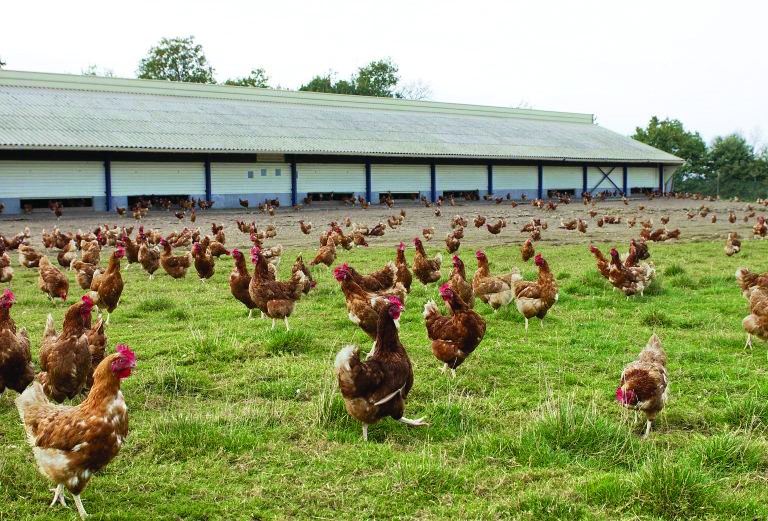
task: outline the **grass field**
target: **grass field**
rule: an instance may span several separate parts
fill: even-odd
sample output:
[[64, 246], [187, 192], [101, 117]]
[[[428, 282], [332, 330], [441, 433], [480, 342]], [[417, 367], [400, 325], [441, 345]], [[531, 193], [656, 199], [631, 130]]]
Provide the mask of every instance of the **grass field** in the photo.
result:
[[[219, 262], [214, 280], [203, 286], [194, 275], [177, 282], [162, 274], [150, 282], [137, 265], [124, 273], [127, 289], [107, 331], [110, 346], [126, 342], [138, 353], [139, 370], [122, 385], [130, 413], [130, 436], [119, 457], [92, 481], [81, 497], [93, 519], [673, 519], [765, 519], [768, 515], [768, 363], [766, 342], [756, 341], [754, 351], [745, 350], [741, 320], [749, 311], [733, 277], [738, 265], [768, 271], [768, 241], [747, 241], [740, 257], [725, 258], [721, 243], [650, 245], [659, 276], [645, 296], [628, 301], [599, 276], [586, 246], [541, 246], [560, 286], [560, 297], [541, 329], [534, 322], [526, 339], [522, 319], [513, 307], [496, 314], [478, 302], [489, 328], [481, 347], [459, 368], [456, 380], [440, 373], [429, 347], [421, 314], [426, 300], [437, 296], [437, 285], [425, 287], [415, 282], [401, 321], [401, 338], [414, 364], [415, 383], [405, 410], [408, 417], [426, 417], [431, 426], [412, 429], [388, 419], [370, 427], [368, 444], [362, 441], [360, 424], [347, 416], [332, 370], [334, 355], [344, 344], [359, 343], [367, 351], [371, 341], [348, 320], [342, 294], [330, 274], [318, 268], [319, 287], [297, 305], [289, 332], [271, 332], [269, 321], [246, 320], [246, 309], [231, 297], [227, 283], [231, 260]], [[50, 484], [37, 472], [9, 391], [0, 400], [0, 520], [75, 519], [75, 509], [49, 508]], [[670, 399], [647, 441], [639, 438], [645, 419], [618, 407], [613, 396], [623, 366], [634, 358], [655, 330], [669, 355]], [[18, 269], [12, 285], [19, 303], [11, 311], [18, 325], [30, 329], [35, 363], [46, 314], [52, 311], [59, 326], [66, 307], [52, 304], [36, 289], [36, 271]], [[362, 271], [377, 268], [394, 256], [394, 249], [371, 248], [339, 255]], [[533, 265], [522, 266], [517, 248], [488, 248], [493, 272], [520, 265], [526, 278], [535, 277]], [[470, 272], [476, 267], [469, 245], [460, 250]], [[281, 271], [284, 277], [296, 252], [288, 250]]]

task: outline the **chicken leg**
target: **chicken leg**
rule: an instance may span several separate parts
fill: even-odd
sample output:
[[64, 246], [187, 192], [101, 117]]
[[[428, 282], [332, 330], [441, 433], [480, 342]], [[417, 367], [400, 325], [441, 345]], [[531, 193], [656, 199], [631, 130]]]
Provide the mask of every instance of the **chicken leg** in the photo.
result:
[[253, 318], [252, 315], [253, 309], [249, 309], [248, 318], [249, 320]]
[[85, 510], [79, 495], [73, 495], [76, 506], [81, 519], [85, 520], [88, 516], [87, 512]]
[[286, 329], [286, 331], [288, 331], [290, 330], [287, 317], [284, 317], [284, 321]]
[[752, 349], [752, 337], [751, 333], [748, 333], [747, 340], [745, 345], [745, 349], [747, 348]]
[[642, 438], [646, 438], [649, 434], [651, 430], [652, 424], [652, 420], [647, 420], [646, 427], [645, 431], [642, 437]]
[[49, 506], [52, 507], [59, 503], [63, 506], [67, 506], [65, 501], [64, 490], [64, 484], [58, 484], [56, 488], [50, 490], [54, 492], [54, 498]]
[[363, 437], [364, 441], [368, 442], [368, 424], [364, 423], [363, 423], [362, 427], [363, 433]]

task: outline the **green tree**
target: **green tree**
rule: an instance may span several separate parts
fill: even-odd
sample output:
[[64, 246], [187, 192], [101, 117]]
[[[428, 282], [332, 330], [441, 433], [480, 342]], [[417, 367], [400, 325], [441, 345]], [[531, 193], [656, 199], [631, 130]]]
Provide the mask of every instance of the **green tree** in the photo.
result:
[[0, 56], [0, 69], [3, 68], [6, 64], [2, 59]]
[[269, 88], [269, 78], [263, 68], [252, 69], [252, 70], [249, 76], [241, 78], [229, 79], [225, 81], [225, 85], [242, 86], [252, 87]]
[[743, 198], [760, 197], [765, 197], [768, 186], [768, 178], [763, 158], [755, 154], [754, 147], [748, 143], [744, 137], [738, 134], [732, 134], [727, 136], [715, 138], [710, 147], [708, 158], [708, 182], [704, 193], [717, 194], [726, 197], [738, 196]]
[[398, 67], [389, 59], [374, 61], [358, 69], [357, 73], [352, 75], [349, 80], [335, 80], [334, 75], [331, 71], [325, 75], [316, 75], [307, 83], [301, 86], [298, 90], [307, 91], [359, 95], [383, 97], [400, 97], [396, 87], [400, 79], [398, 75]]
[[193, 35], [186, 38], [163, 38], [156, 47], [152, 47], [147, 56], [140, 61], [137, 76], [142, 79], [154, 79], [183, 82], [202, 83], [215, 83], [214, 72], [203, 52], [202, 46], [195, 43]]

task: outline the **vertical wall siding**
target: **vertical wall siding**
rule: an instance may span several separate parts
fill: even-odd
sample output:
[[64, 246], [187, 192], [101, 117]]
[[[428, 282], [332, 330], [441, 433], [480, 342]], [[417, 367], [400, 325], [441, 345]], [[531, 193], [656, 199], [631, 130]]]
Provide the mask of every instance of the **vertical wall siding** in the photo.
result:
[[476, 190], [487, 191], [487, 166], [483, 165], [442, 165], [438, 164], [436, 168], [437, 176], [437, 191], [452, 191], [459, 190], [472, 191]]
[[382, 165], [372, 164], [371, 168], [372, 184], [372, 191], [382, 193], [389, 192], [398, 193], [430, 192], [430, 169], [429, 165], [400, 165], [392, 164]]
[[243, 194], [282, 194], [291, 192], [291, 174], [290, 163], [257, 163], [211, 163], [212, 177], [212, 195]]
[[112, 162], [112, 196], [149, 195], [201, 195], [205, 193], [205, 186], [204, 163], [160, 162], [153, 163], [137, 162]]
[[356, 193], [365, 193], [365, 164], [304, 164], [298, 163], [297, 168], [298, 172], [297, 191], [301, 193], [325, 192]]
[[[599, 193], [605, 191], [615, 191], [616, 189], [607, 178], [600, 182], [603, 177], [603, 173], [596, 167], [588, 167], [588, 190], [594, 190], [595, 193]], [[621, 166], [614, 167], [602, 167], [603, 171], [607, 172], [612, 171], [608, 177], [616, 184], [620, 191], [623, 186], [623, 170]], [[600, 183], [598, 187], [595, 190], [595, 186]]]
[[658, 168], [654, 167], [647, 168], [645, 167], [636, 167], [630, 166], [628, 170], [628, 189], [631, 193], [631, 189], [636, 187], [654, 189], [658, 189]]
[[582, 167], [554, 167], [545, 165], [543, 175], [543, 187], [545, 191], [551, 189], [573, 189], [580, 191], [582, 187]]
[[103, 162], [69, 162], [47, 161], [0, 161], [0, 198], [57, 198], [80, 197], [105, 197], [105, 190]]
[[533, 165], [531, 166], [494, 166], [493, 171], [493, 177], [494, 189], [503, 190], [537, 190], [537, 167]]

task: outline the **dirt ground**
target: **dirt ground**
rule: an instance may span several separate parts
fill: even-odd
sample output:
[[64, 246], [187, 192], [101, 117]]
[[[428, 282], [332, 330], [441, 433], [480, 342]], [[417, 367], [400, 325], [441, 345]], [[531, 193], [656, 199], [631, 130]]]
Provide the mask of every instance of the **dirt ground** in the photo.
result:
[[[152, 210], [142, 222], [146, 229], [156, 228], [165, 233], [191, 226], [197, 227], [209, 234], [211, 222], [224, 223], [228, 246], [244, 246], [248, 238], [237, 230], [235, 220], [255, 221], [260, 230], [270, 222], [277, 227], [278, 234], [274, 242], [289, 247], [307, 248], [309, 252], [316, 247], [318, 234], [333, 220], [340, 222], [347, 216], [354, 222], [372, 226], [405, 209], [407, 215], [404, 224], [395, 230], [388, 228], [384, 236], [367, 239], [371, 246], [394, 246], [402, 240], [408, 243], [414, 236], [421, 236], [422, 228], [435, 227], [435, 235], [427, 247], [444, 249], [444, 238], [449, 231], [452, 217], [460, 214], [469, 220], [462, 243], [474, 247], [493, 245], [519, 245], [529, 234], [520, 232], [520, 228], [533, 217], [544, 219], [549, 223], [548, 230], [542, 232], [542, 242], [565, 244], [597, 242], [623, 242], [638, 235], [641, 220], [652, 219], [656, 228], [662, 226], [658, 219], [664, 215], [670, 216], [669, 229], [681, 228], [681, 241], [723, 241], [729, 231], [736, 230], [745, 238], [751, 238], [755, 218], [743, 223], [748, 203], [724, 201], [715, 202], [667, 199], [633, 199], [626, 206], [619, 200], [595, 203], [599, 215], [621, 215], [622, 224], [598, 227], [587, 213], [589, 209], [579, 200], [567, 205], [562, 204], [554, 211], [541, 210], [527, 203], [512, 208], [508, 200], [498, 205], [493, 202], [457, 202], [455, 207], [443, 204], [441, 218], [434, 215], [435, 207], [429, 208], [410, 202], [398, 202], [392, 210], [383, 205], [373, 205], [365, 210], [342, 205], [317, 204], [297, 210], [282, 207], [274, 217], [240, 209], [198, 211], [194, 225], [186, 218], [180, 222], [170, 211]], [[59, 222], [48, 210], [39, 210], [30, 215], [0, 215], [0, 234], [9, 236], [29, 227], [37, 245], [42, 231], [57, 226], [64, 231], [89, 230], [100, 224], [136, 226], [140, 223], [129, 216], [121, 218], [117, 214], [67, 209]], [[498, 235], [492, 235], [484, 228], [476, 229], [471, 220], [478, 214], [487, 216], [489, 224], [505, 217], [508, 226]], [[561, 219], [566, 220], [580, 217], [588, 222], [587, 234], [557, 228]], [[302, 235], [298, 226], [299, 218], [314, 224], [310, 236]], [[698, 210], [704, 204], [714, 212], [705, 218], [699, 217]], [[768, 208], [752, 203], [758, 215], [768, 214]], [[734, 225], [727, 220], [729, 210], [734, 210], [738, 219]], [[634, 228], [627, 227], [626, 218], [637, 217], [638, 223]], [[691, 211], [698, 215], [689, 221], [686, 214]], [[717, 223], [710, 223], [713, 213], [717, 216]]]

